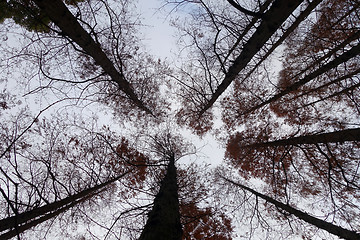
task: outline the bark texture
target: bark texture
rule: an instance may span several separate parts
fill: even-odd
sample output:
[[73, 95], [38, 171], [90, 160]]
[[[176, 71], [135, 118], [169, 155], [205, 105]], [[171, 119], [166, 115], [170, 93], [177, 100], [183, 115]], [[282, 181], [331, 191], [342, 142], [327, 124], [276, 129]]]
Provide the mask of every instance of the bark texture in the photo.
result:
[[179, 209], [178, 190], [175, 162], [174, 157], [170, 157], [167, 172], [164, 178], [161, 183], [160, 189], [154, 200], [154, 204], [152, 209], [149, 214], [147, 222], [140, 236], [139, 240], [182, 240], [182, 226], [181, 226]]

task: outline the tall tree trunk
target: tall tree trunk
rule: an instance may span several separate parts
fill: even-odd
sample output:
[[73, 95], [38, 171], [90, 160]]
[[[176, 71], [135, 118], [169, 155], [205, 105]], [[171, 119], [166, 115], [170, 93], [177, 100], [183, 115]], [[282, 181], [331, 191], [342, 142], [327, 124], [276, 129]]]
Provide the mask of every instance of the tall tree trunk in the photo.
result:
[[[311, 93], [312, 93], [320, 91], [325, 88], [328, 87], [333, 84], [340, 83], [341, 81], [355, 77], [356, 75], [360, 73], [360, 69], [356, 69], [356, 70], [342, 76], [336, 78], [326, 83], [315, 88], [313, 88], [303, 92], [302, 93], [291, 98], [291, 100], [295, 100], [299, 98], [310, 94]], [[359, 32], [359, 36], [360, 38], [360, 34]], [[350, 87], [351, 89], [354, 85], [351, 87]]]
[[[245, 36], [254, 26], [258, 21], [260, 19], [260, 15], [259, 17], [257, 17], [256, 16], [252, 18], [250, 22], [244, 29], [237, 38], [236, 42], [233, 45], [228, 52], [224, 60], [224, 62], [227, 61], [230, 56], [239, 45], [242, 40], [243, 40]], [[262, 16], [271, 3], [273, 1], [271, 0], [266, 0], [259, 8], [259, 13], [261, 13], [261, 17]]]
[[339, 96], [344, 94], [348, 94], [348, 93], [353, 91], [360, 87], [360, 82], [356, 84], [351, 86], [352, 87], [344, 88], [344, 89], [340, 91], [319, 99], [313, 102], [308, 103], [303, 106], [296, 108], [299, 109], [305, 107], [307, 107], [315, 104], [326, 100], [331, 98]]
[[181, 240], [182, 236], [182, 228], [180, 220], [179, 206], [178, 193], [178, 189], [174, 156], [170, 157], [167, 169], [167, 173], [161, 183], [160, 189], [154, 200], [154, 205], [148, 216], [148, 219], [139, 239], [140, 240]]
[[269, 10], [265, 13], [263, 15], [261, 24], [259, 26], [251, 37], [243, 47], [243, 51], [241, 53], [235, 60], [233, 64], [229, 69], [224, 79], [213, 94], [210, 99], [200, 112], [199, 117], [209, 109], [232, 82], [236, 77], [241, 70], [243, 70], [254, 56], [264, 45], [269, 39], [277, 30], [281, 25], [291, 14], [304, 0], [294, 0], [290, 1], [286, 0], [275, 0]]
[[[68, 209], [70, 204], [72, 206], [74, 202], [78, 202], [83, 200], [90, 195], [92, 196], [95, 195], [103, 189], [103, 188], [116, 181], [127, 174], [127, 172], [115, 178], [103, 183], [82, 191], [76, 194], [70, 196], [63, 199], [22, 213], [18, 214], [15, 216], [10, 217], [0, 220], [0, 231], [3, 231], [7, 229], [15, 228], [19, 229], [19, 234], [29, 228], [27, 228], [22, 226], [22, 224], [29, 226], [28, 221], [34, 221], [30, 226], [36, 226], [34, 225], [35, 219], [39, 219], [45, 216], [57, 216], [52, 213], [57, 212], [61, 209]], [[44, 221], [37, 221], [37, 225], [38, 224]], [[66, 210], [64, 210], [59, 212], [60, 213]]]
[[250, 113], [266, 105], [276, 101], [277, 100], [290, 93], [298, 89], [302, 86], [311, 81], [322, 74], [340, 65], [341, 64], [346, 62], [352, 58], [360, 54], [360, 45], [358, 42], [358, 44], [354, 46], [348, 51], [337, 57], [333, 60], [324, 65], [308, 75], [304, 77], [298, 81], [287, 87], [283, 90], [271, 97], [267, 100], [257, 105], [252, 107], [248, 110], [241, 114], [244, 115]]
[[356, 240], [360, 239], [360, 234], [354, 231], [348, 230], [341, 227], [333, 224], [314, 217], [305, 212], [296, 209], [286, 204], [284, 204], [270, 197], [260, 193], [250, 188], [239, 183], [237, 183], [224, 177], [221, 177], [225, 180], [241, 188], [250, 192], [256, 196], [261, 198], [264, 200], [273, 204], [278, 208], [283, 210], [289, 213], [306, 222], [326, 231], [330, 233], [338, 236], [338, 237], [350, 240]]
[[130, 84], [118, 70], [114, 66], [114, 65], [106, 55], [98, 44], [94, 40], [88, 32], [83, 28], [61, 0], [53, 0], [49, 1], [43, 0], [34, 0], [37, 6], [48, 15], [51, 20], [61, 29], [61, 31], [75, 42], [89, 55], [94, 59], [97, 64], [101, 66], [104, 71], [112, 78], [112, 81], [116, 82], [118, 86], [133, 102], [137, 106], [141, 109], [148, 113], [152, 114], [151, 110], [146, 107], [144, 103], [140, 100], [134, 91]]
[[13, 237], [17, 236], [21, 233], [28, 229], [46, 221], [66, 211], [77, 204], [83, 202], [88, 199], [100, 192], [95, 192], [84, 197], [72, 202], [69, 204], [57, 209], [56, 211], [52, 211], [43, 215], [40, 216], [42, 217], [32, 219], [24, 224], [19, 226], [16, 226], [16, 228], [9, 231], [1, 235], [0, 234], [0, 239], [4, 240], [13, 238]]
[[360, 141], [360, 128], [355, 128], [353, 129], [349, 129], [343, 130], [327, 133], [316, 134], [312, 135], [308, 135], [290, 138], [286, 139], [282, 139], [269, 142], [257, 143], [238, 147], [249, 148], [263, 147], [272, 146], [283, 146], [303, 144], [307, 144], [328, 143], [340, 143], [348, 141]]
[[242, 82], [249, 78], [255, 71], [260, 65], [262, 63], [273, 53], [275, 49], [281, 45], [285, 40], [300, 24], [302, 22], [309, 16], [314, 8], [319, 5], [322, 0], [313, 0], [307, 7], [306, 9], [302, 11], [296, 19], [291, 25], [292, 26], [288, 27], [281, 37], [273, 44], [271, 46], [269, 50], [262, 56], [251, 70], [243, 77], [242, 77], [240, 81]]

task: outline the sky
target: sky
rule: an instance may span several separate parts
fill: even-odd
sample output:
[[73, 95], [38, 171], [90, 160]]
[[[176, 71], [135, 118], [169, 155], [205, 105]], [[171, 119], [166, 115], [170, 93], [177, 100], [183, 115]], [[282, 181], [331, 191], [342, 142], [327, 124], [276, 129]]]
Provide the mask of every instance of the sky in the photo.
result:
[[175, 34], [175, 29], [170, 26], [170, 17], [166, 14], [164, 10], [170, 8], [163, 5], [163, 1], [155, 0], [138, 0], [140, 4], [139, 5], [139, 10], [142, 14], [143, 22], [145, 26], [142, 30], [142, 33], [145, 35], [144, 42], [152, 54], [159, 57], [164, 58], [172, 58], [176, 47], [175, 46], [176, 41]]
[[[172, 63], [176, 60], [176, 54], [177, 50], [176, 41], [176, 30], [170, 26], [170, 18], [167, 14], [171, 7], [161, 8], [163, 5], [163, 1], [159, 0], [139, 0], [139, 7], [138, 11], [142, 14], [142, 21], [145, 26], [141, 28], [141, 32], [144, 36], [143, 42], [146, 47], [148, 52], [157, 57]], [[178, 164], [187, 164], [193, 162], [211, 164], [212, 167], [216, 167], [223, 161], [224, 155], [224, 147], [215, 139], [211, 133], [205, 135], [202, 139], [192, 134], [190, 130], [184, 129], [181, 132], [182, 136], [185, 136], [188, 141], [195, 145], [197, 152], [195, 155], [186, 156], [179, 160]], [[101, 123], [112, 123], [111, 114], [108, 115], [102, 116]], [[51, 110], [41, 115], [43, 117], [50, 117]], [[36, 112], [38, 110], [39, 105], [33, 105]], [[9, 41], [13, 43], [17, 41], [10, 39]], [[243, 233], [239, 232], [236, 234], [240, 235]], [[59, 111], [58, 114], [66, 111]], [[49, 103], [45, 102], [45, 106]], [[90, 116], [92, 112], [88, 112]]]
[[[140, 28], [144, 38], [143, 42], [150, 53], [156, 57], [169, 62], [173, 64], [176, 59], [177, 46], [176, 45], [176, 31], [169, 23], [171, 19], [167, 15], [168, 7], [162, 10], [163, 1], [159, 0], [139, 0], [139, 11], [142, 15], [144, 27]], [[195, 155], [185, 157], [178, 162], [181, 164], [195, 161], [198, 162], [210, 163], [214, 167], [219, 165], [223, 161], [224, 155], [224, 147], [210, 134], [205, 135], [202, 139], [192, 134], [190, 130], [183, 129], [180, 133], [195, 145], [198, 150], [197, 154]], [[103, 122], [112, 121], [108, 119]], [[242, 234], [239, 230], [238, 235]], [[280, 67], [279, 63], [277, 67]]]
[[[155, 56], [168, 61], [171, 63], [176, 60], [176, 54], [177, 50], [176, 41], [176, 29], [170, 25], [171, 18], [167, 13], [172, 10], [172, 6], [168, 5], [164, 5], [164, 1], [160, 0], [139, 0], [139, 10], [142, 14], [144, 26], [141, 31], [144, 35], [144, 43], [150, 53]], [[219, 165], [222, 161], [224, 157], [224, 149], [218, 141], [213, 138], [212, 134], [208, 134], [201, 138], [191, 133], [191, 131], [184, 129], [181, 134], [187, 137], [196, 147], [198, 151], [197, 161], [209, 163], [215, 166]], [[189, 156], [180, 160], [184, 162], [189, 160], [193, 161], [195, 156]]]

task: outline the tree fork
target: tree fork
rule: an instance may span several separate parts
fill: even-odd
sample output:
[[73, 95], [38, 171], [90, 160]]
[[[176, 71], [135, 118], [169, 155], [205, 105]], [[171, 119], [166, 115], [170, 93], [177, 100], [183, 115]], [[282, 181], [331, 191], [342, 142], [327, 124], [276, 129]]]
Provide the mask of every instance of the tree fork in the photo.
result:
[[154, 200], [154, 204], [152, 209], [148, 215], [148, 219], [144, 228], [140, 236], [139, 240], [182, 240], [182, 228], [180, 220], [177, 179], [176, 174], [175, 159], [173, 154], [169, 159], [169, 161], [166, 174], [164, 178], [161, 183], [160, 189]]
[[283, 210], [289, 213], [306, 222], [326, 231], [330, 233], [338, 236], [344, 239], [351, 240], [360, 240], [360, 234], [355, 231], [352, 231], [333, 224], [317, 218], [312, 216], [305, 212], [296, 209], [286, 204], [284, 204], [270, 197], [260, 193], [248, 187], [221, 176], [224, 180], [250, 192], [256, 196], [261, 198], [264, 200], [273, 204], [278, 208]]

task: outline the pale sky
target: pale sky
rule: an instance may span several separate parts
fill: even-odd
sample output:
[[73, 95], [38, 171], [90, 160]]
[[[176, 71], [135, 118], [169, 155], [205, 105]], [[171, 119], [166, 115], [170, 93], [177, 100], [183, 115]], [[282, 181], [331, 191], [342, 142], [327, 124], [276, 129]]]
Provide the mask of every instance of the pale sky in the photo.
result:
[[163, 58], [168, 57], [166, 58], [171, 58], [171, 52], [175, 50], [174, 47], [176, 39], [174, 37], [175, 29], [170, 26], [170, 17], [167, 17], [165, 11], [161, 8], [163, 5], [163, 1], [155, 0], [139, 0], [139, 9], [142, 14], [143, 18], [143, 23], [149, 26], [142, 29], [142, 31], [145, 35], [145, 39], [144, 43], [148, 46], [151, 53], [156, 56]]
[[[176, 32], [175, 28], [170, 26], [170, 17], [166, 15], [168, 13], [159, 9], [164, 5], [164, 0], [138, 0], [138, 11], [142, 13], [143, 23], [149, 27], [143, 27], [140, 33], [144, 34], [144, 40], [143, 42], [147, 47], [146, 51], [151, 53], [154, 56], [163, 59], [167, 58], [170, 62], [176, 60], [175, 56], [177, 51], [175, 34]], [[180, 163], [185, 163], [190, 161], [210, 163], [212, 166], [216, 166], [220, 164], [224, 157], [224, 149], [215, 139], [212, 133], [205, 135], [202, 139], [192, 134], [190, 130], [185, 130], [180, 132], [200, 150], [197, 155], [190, 156], [180, 160]], [[252, 239], [259, 239], [255, 237]], [[233, 239], [239, 239], [238, 237]]]

